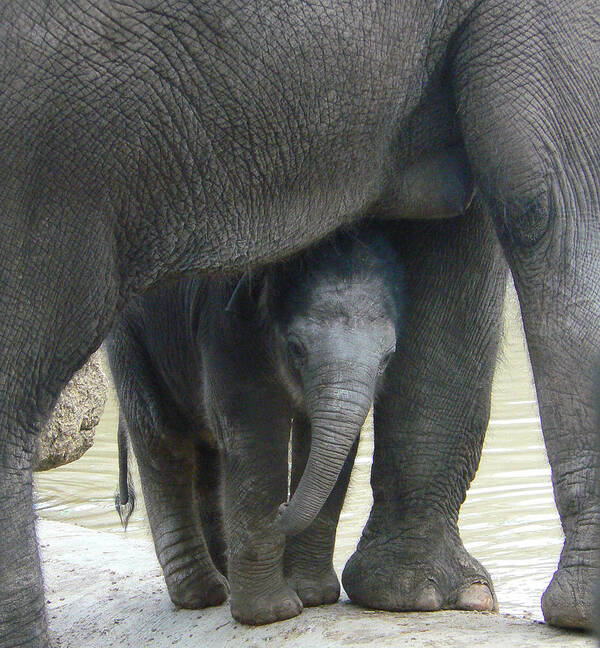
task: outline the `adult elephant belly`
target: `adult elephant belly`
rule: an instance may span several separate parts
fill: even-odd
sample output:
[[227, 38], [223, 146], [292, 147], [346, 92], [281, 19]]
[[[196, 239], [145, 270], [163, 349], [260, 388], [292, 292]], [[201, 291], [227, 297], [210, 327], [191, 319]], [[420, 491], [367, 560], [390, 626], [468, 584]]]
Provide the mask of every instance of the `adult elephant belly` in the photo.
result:
[[[138, 291], [163, 273], [200, 269], [233, 269], [278, 258], [313, 241], [356, 216], [377, 196], [386, 181], [391, 159], [392, 140], [400, 119], [419, 102], [426, 73], [427, 38], [407, 38], [407, 33], [430, 34], [439, 28], [433, 16], [388, 7], [386, 3], [372, 1], [344, 11], [336, 4], [289, 3], [281, 7], [259, 3], [210, 3], [192, 17], [167, 8], [129, 32], [121, 19], [97, 28], [109, 36], [100, 40], [88, 30], [66, 36], [74, 44], [63, 53], [53, 53], [60, 67], [78, 70], [66, 83], [49, 70], [45, 79], [45, 104], [53, 114], [46, 132], [36, 134], [38, 160], [46, 159], [50, 149], [72, 187], [94, 187], [116, 222], [118, 255], [127, 258], [128, 291]], [[55, 124], [70, 124], [64, 140], [56, 136]], [[149, 238], [146, 231], [159, 228], [162, 235]], [[37, 120], [35, 103], [31, 104], [31, 120]]]

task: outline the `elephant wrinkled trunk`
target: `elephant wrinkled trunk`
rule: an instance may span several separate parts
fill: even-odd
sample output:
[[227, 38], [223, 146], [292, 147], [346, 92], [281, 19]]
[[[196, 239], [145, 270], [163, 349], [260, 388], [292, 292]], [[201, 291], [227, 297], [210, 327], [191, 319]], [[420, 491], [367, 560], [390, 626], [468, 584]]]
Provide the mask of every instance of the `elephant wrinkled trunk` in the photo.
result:
[[298, 485], [289, 502], [280, 506], [277, 522], [278, 528], [287, 535], [294, 535], [306, 529], [320, 512], [335, 485], [350, 451], [359, 434], [370, 408], [371, 398], [366, 395], [360, 397], [360, 402], [357, 402], [357, 393], [353, 391], [352, 402], [340, 406], [339, 400], [328, 405], [321, 402], [310, 414], [312, 433], [311, 447], [305, 469]]

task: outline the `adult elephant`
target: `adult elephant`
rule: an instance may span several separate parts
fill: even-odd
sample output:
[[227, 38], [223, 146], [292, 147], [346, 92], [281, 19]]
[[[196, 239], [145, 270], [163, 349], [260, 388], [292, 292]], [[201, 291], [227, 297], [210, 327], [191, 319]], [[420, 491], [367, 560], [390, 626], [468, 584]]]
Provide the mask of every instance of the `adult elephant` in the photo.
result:
[[[597, 263], [600, 156], [599, 4], [593, 0], [544, 4], [532, 1], [407, 2], [132, 0], [6, 1], [0, 9], [0, 305], [0, 493], [0, 646], [45, 646], [48, 642], [32, 503], [31, 462], [37, 431], [70, 376], [102, 341], [122, 304], [162, 278], [192, 271], [238, 270], [286, 255], [366, 211], [407, 216], [452, 213], [468, 193], [470, 167], [481, 194], [468, 223], [449, 224], [443, 237], [412, 232], [417, 245], [406, 252], [419, 295], [431, 295], [427, 304], [416, 299], [417, 311], [429, 316], [409, 350], [403, 373], [397, 364], [376, 414], [378, 435], [373, 475], [375, 506], [357, 554], [345, 572], [350, 596], [365, 604], [392, 608], [487, 607], [494, 604], [485, 574], [464, 550], [456, 532], [456, 512], [474, 470], [487, 411], [501, 271], [484, 211], [495, 219], [521, 300], [559, 508], [566, 536], [560, 567], [546, 595], [545, 613], [552, 623], [587, 624], [590, 576], [598, 571], [597, 547], [599, 453], [592, 442], [590, 366], [598, 341]], [[405, 410], [392, 391], [410, 384]]]

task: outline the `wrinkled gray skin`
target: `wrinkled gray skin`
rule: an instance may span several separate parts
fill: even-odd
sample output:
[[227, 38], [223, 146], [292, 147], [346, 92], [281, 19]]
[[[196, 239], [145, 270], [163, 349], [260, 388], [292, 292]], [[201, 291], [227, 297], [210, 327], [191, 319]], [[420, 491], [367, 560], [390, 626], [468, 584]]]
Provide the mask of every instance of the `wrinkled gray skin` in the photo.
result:
[[[34, 529], [31, 462], [37, 431], [69, 378], [106, 335], [117, 312], [130, 298], [165, 277], [191, 271], [239, 270], [285, 256], [366, 212], [415, 217], [451, 206], [470, 194], [469, 173], [478, 193], [465, 219], [439, 224], [412, 223], [397, 228], [416, 302], [404, 347], [390, 366], [390, 389], [375, 410], [374, 507], [361, 541], [343, 576], [350, 597], [361, 604], [392, 609], [493, 606], [485, 576], [463, 548], [456, 527], [457, 512], [478, 462], [487, 415], [504, 282], [504, 261], [487, 219], [494, 222], [519, 294], [559, 513], [566, 537], [559, 567], [543, 597], [544, 616], [551, 624], [589, 626], [592, 581], [598, 577], [600, 453], [594, 441], [592, 359], [600, 341], [599, 269], [600, 94], [598, 0], [546, 3], [497, 0], [318, 1], [213, 1], [5, 0], [0, 6], [0, 406], [0, 646], [48, 644], [41, 574]], [[456, 163], [439, 166], [447, 152]]]
[[[335, 532], [361, 429], [395, 346], [402, 307], [402, 275], [386, 240], [363, 232], [359, 238], [342, 234], [288, 263], [273, 267], [234, 290], [235, 282], [221, 279], [185, 279], [146, 294], [126, 308], [108, 339], [107, 348], [120, 403], [120, 439], [126, 429], [135, 451], [157, 555], [173, 602], [181, 607], [198, 608], [223, 603], [231, 586], [231, 613], [241, 623], [262, 624], [296, 616], [304, 606], [336, 602], [340, 589], [332, 563]], [[274, 513], [288, 495], [288, 442], [293, 420], [291, 493], [288, 520], [297, 520], [293, 528], [278, 525]], [[221, 501], [227, 548], [227, 561], [221, 523]], [[121, 485], [123, 502], [129, 489]]]

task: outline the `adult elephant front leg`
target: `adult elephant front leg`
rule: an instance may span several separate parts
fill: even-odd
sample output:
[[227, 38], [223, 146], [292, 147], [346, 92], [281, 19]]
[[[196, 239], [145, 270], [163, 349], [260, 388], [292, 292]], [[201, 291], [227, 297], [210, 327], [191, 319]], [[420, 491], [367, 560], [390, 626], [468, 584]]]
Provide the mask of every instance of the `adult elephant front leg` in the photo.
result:
[[60, 204], [47, 214], [35, 213], [25, 223], [11, 211], [10, 204], [0, 199], [2, 222], [0, 241], [0, 344], [2, 348], [0, 374], [0, 647], [25, 646], [32, 648], [46, 646], [48, 641], [44, 605], [44, 594], [34, 526], [32, 460], [39, 428], [48, 416], [62, 388], [101, 341], [108, 328], [115, 309], [117, 294], [109, 253], [108, 234], [95, 219], [87, 220], [79, 213], [74, 227], [59, 222], [52, 214], [66, 211]]
[[352, 600], [368, 607], [392, 610], [433, 610], [444, 608], [491, 610], [497, 606], [488, 572], [464, 549], [457, 527], [458, 512], [479, 463], [482, 443], [489, 416], [491, 382], [496, 358], [507, 269], [490, 220], [484, 220], [474, 206], [467, 215], [448, 222], [389, 224], [389, 231], [406, 266], [406, 282], [408, 289], [407, 323], [395, 355], [386, 372], [384, 388], [374, 408], [375, 444], [371, 481], [375, 503], [357, 549], [343, 571], [343, 586]]
[[458, 107], [468, 154], [497, 225], [516, 284], [535, 381], [544, 436], [551, 468], [555, 497], [565, 537], [558, 568], [541, 601], [546, 622], [559, 626], [591, 627], [593, 589], [600, 576], [600, 452], [595, 408], [594, 380], [600, 344], [600, 79], [598, 71], [600, 26], [589, 17], [597, 14], [597, 2], [579, 2], [566, 4], [544, 5], [530, 1], [499, 12], [488, 2], [480, 4], [457, 43], [454, 79]]

